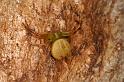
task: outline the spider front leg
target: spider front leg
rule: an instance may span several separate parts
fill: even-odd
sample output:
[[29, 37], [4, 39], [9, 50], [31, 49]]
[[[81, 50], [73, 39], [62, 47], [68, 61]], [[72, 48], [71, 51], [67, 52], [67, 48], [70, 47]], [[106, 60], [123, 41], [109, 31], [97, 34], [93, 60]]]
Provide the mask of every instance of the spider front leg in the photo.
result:
[[31, 29], [29, 24], [28, 24], [26, 20], [24, 21], [26, 22], [21, 24], [24, 26], [24, 27], [26, 31], [26, 34], [29, 36], [33, 36], [34, 38], [41, 39], [45, 39], [46, 41], [48, 34], [49, 33], [39, 33], [34, 31], [36, 30]]
[[[30, 37], [30, 41], [32, 36], [33, 37], [39, 40], [43, 40], [42, 39], [45, 41], [41, 44], [39, 44], [31, 43], [32, 46], [36, 46], [40, 48], [43, 48], [45, 51], [45, 48], [48, 49], [45, 47], [47, 43], [50, 44], [47, 37], [48, 37], [48, 33], [39, 33], [34, 31], [36, 30], [31, 29], [29, 24], [28, 24], [26, 20], [25, 21], [25, 22], [21, 24], [24, 26], [24, 27], [26, 31], [26, 37]], [[29, 43], [29, 40], [28, 41]]]
[[74, 34], [81, 29], [80, 25], [79, 27], [75, 28], [73, 26], [72, 30], [71, 28], [69, 32], [71, 36], [72, 35]]

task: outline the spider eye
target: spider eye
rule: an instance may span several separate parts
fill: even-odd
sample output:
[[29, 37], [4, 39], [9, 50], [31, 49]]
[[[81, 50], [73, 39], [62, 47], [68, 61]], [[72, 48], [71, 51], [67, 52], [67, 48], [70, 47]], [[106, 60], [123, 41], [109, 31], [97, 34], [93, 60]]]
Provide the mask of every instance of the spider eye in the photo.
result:
[[48, 39], [51, 43], [52, 40], [49, 38]]

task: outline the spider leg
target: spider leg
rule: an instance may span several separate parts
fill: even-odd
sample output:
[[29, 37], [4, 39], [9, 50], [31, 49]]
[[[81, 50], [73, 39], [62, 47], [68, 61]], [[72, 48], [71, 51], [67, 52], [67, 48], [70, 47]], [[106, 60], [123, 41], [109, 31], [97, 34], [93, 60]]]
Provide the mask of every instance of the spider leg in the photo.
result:
[[25, 23], [22, 23], [22, 24], [26, 30], [27, 34], [28, 35], [32, 36], [38, 39], [47, 39], [48, 33], [43, 33], [43, 34], [36, 32], [32, 29], [30, 27], [26, 20], [25, 19]]
[[88, 43], [84, 42], [79, 46], [80, 47], [76, 49], [74, 48], [70, 51], [72, 51], [72, 54], [79, 55], [80, 55], [82, 50], [84, 51], [86, 49], [87, 45], [87, 44]]
[[75, 28], [73, 28], [69, 31], [70, 33], [70, 35], [72, 35], [76, 33], [77, 31], [81, 29], [80, 25], [79, 27]]
[[32, 46], [36, 46], [40, 48], [44, 48], [45, 45], [43, 44], [31, 44]]
[[48, 51], [48, 49], [45, 44], [31, 44], [31, 46], [36, 46], [43, 50], [44, 53], [47, 53]]

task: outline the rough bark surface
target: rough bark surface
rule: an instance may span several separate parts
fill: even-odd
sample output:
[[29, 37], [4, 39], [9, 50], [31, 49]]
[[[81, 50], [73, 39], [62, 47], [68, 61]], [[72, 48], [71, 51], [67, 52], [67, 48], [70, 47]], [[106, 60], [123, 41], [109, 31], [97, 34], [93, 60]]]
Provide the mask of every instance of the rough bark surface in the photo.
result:
[[[123, 45], [124, 39], [124, 0], [0, 0], [0, 82], [124, 82], [124, 43]], [[49, 31], [53, 32], [56, 31], [71, 31], [75, 30], [80, 27], [74, 34], [70, 36], [70, 44], [72, 47], [72, 56], [66, 59], [58, 60], [54, 59], [51, 55], [50, 48], [49, 44], [42, 39], [33, 36], [30, 32], [25, 29], [22, 23], [26, 23], [25, 20], [28, 22], [29, 28], [35, 31], [40, 34], [41, 33], [45, 33]]]

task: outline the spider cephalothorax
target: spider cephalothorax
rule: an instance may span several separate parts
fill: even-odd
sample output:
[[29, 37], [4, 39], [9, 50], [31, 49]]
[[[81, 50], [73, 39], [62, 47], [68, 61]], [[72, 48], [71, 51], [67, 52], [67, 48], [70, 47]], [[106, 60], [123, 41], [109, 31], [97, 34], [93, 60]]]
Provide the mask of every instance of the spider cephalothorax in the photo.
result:
[[53, 42], [57, 40], [58, 39], [64, 38], [68, 38], [69, 36], [69, 32], [56, 32], [54, 33], [48, 33], [47, 39], [51, 42]]

